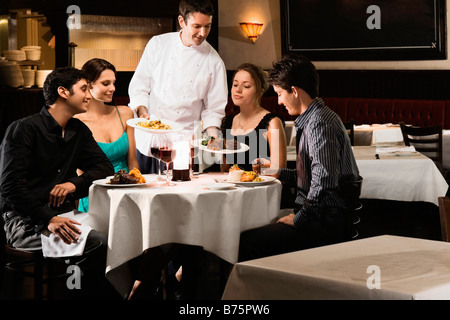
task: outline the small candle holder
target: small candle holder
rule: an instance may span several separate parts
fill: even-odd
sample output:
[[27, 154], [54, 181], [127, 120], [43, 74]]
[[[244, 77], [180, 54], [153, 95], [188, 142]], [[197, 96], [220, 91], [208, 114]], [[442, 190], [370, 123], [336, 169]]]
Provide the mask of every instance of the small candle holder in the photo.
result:
[[185, 133], [181, 133], [176, 135], [174, 139], [174, 147], [177, 155], [173, 162], [173, 170], [172, 181], [191, 181], [190, 174], [190, 169], [191, 153], [189, 135]]

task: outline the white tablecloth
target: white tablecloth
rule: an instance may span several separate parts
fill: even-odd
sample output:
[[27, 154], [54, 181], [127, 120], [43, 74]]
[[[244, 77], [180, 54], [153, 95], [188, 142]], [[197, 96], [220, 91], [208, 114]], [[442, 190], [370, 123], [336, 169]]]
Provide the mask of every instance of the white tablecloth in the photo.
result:
[[354, 145], [357, 146], [382, 145], [395, 145], [404, 144], [403, 136], [399, 125], [385, 124], [378, 125], [374, 124], [375, 125], [358, 125], [354, 127]]
[[450, 170], [450, 130], [443, 130], [443, 165], [444, 169]]
[[376, 147], [356, 146], [353, 149], [360, 174], [364, 178], [361, 193], [361, 198], [374, 199], [381, 199], [403, 201], [421, 201], [430, 202], [438, 205], [438, 197], [445, 196], [448, 188], [448, 184], [432, 160], [425, 156], [419, 153], [412, 155], [379, 154], [380, 159], [375, 159]]
[[213, 178], [227, 178], [223, 173], [199, 175], [198, 179], [187, 182], [176, 182], [176, 186], [144, 186], [127, 188], [95, 186], [90, 187], [90, 224], [94, 229], [108, 234], [108, 249], [106, 275], [120, 293], [126, 294], [130, 287], [130, 280], [126, 262], [142, 254], [145, 249], [168, 243], [180, 243], [201, 246], [208, 251], [231, 263], [237, 262], [240, 235], [241, 231], [267, 224], [279, 214], [281, 194], [281, 183], [277, 180], [270, 184], [253, 187], [237, 187], [227, 190], [211, 190], [202, 185], [213, 182]]
[[336, 300], [380, 299], [384, 300], [393, 299], [450, 299], [450, 243], [444, 242], [384, 235], [348, 242], [238, 263], [234, 266], [222, 297], [226, 300], [238, 300], [242, 299], [257, 300], [274, 299], [290, 300], [303, 299]]

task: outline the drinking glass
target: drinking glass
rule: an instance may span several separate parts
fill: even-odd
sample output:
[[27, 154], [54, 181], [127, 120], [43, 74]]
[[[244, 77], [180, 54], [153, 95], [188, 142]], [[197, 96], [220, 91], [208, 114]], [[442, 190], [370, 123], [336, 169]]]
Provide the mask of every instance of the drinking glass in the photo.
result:
[[157, 181], [161, 181], [165, 180], [161, 175], [161, 162], [160, 151], [160, 146], [162, 142], [162, 138], [160, 134], [150, 134], [151, 152], [151, 156], [156, 159], [158, 160], [158, 172]]
[[170, 164], [172, 163], [176, 156], [176, 151], [173, 147], [173, 139], [171, 134], [161, 134], [160, 140], [159, 151], [160, 160], [166, 164], [166, 181], [161, 185], [165, 185], [169, 186], [174, 185], [176, 184], [170, 182], [169, 176]]
[[190, 138], [189, 142], [190, 144], [190, 177], [191, 179], [196, 178], [194, 175], [195, 159], [198, 155], [198, 146], [194, 136], [195, 135], [191, 135]]

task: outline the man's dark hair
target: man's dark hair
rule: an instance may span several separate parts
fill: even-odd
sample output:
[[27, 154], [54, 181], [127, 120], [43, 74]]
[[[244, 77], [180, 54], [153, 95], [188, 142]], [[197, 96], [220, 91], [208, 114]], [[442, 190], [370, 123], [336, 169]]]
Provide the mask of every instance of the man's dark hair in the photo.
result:
[[211, 0], [181, 0], [179, 4], [179, 15], [181, 15], [185, 21], [188, 20], [189, 16], [190, 15], [196, 12], [198, 12], [209, 16], [213, 16], [214, 14], [214, 7], [210, 1]]
[[73, 85], [77, 83], [81, 79], [86, 79], [85, 74], [81, 70], [71, 67], [61, 67], [55, 69], [46, 77], [43, 88], [43, 92], [46, 105], [49, 106], [55, 103], [59, 97], [58, 90], [59, 86], [69, 90], [72, 95], [73, 93]]
[[280, 87], [290, 93], [293, 86], [301, 88], [312, 98], [318, 97], [319, 93], [319, 77], [316, 69], [312, 62], [307, 58], [301, 55], [291, 53], [284, 55], [281, 60], [274, 62], [273, 67], [269, 74], [269, 83]]

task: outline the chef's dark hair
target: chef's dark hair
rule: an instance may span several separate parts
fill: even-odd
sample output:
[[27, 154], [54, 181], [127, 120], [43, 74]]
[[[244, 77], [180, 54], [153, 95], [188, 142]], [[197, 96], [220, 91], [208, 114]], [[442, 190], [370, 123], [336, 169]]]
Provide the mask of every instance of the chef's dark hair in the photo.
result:
[[185, 21], [188, 20], [189, 16], [190, 15], [196, 12], [198, 12], [206, 15], [213, 16], [214, 14], [214, 8], [210, 0], [181, 0], [179, 4], [179, 15], [182, 16]]

